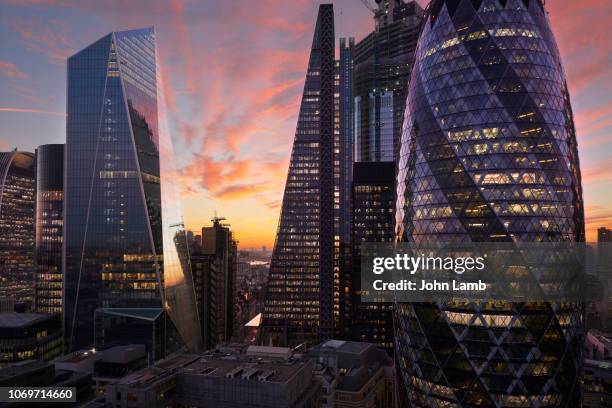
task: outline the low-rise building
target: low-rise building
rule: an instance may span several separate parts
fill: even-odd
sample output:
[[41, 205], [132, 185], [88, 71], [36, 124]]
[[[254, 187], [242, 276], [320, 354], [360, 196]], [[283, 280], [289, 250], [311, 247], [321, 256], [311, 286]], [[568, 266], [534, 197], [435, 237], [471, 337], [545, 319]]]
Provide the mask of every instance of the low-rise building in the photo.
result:
[[288, 349], [282, 348], [239, 345], [230, 345], [217, 348], [201, 355], [183, 354], [161, 361], [155, 365], [131, 374], [107, 386], [107, 403], [113, 407], [180, 407], [223, 408], [316, 408], [320, 407], [321, 393], [320, 382], [313, 377], [313, 361]]
[[[93, 395], [91, 383], [91, 375], [88, 373], [62, 370], [56, 368], [54, 363], [30, 360], [27, 360], [10, 365], [0, 369], [0, 387], [70, 387], [75, 389], [75, 394], [77, 403], [84, 403], [93, 399]], [[50, 406], [55, 408], [59, 408], [65, 406], [74, 406], [74, 403], [36, 403], [36, 407], [43, 407]], [[29, 406], [33, 404], [25, 403], [20, 406]]]
[[23, 313], [9, 312], [0, 314], [0, 367], [21, 361], [32, 360], [48, 361], [62, 354], [62, 344], [61, 316], [57, 314], [53, 315], [37, 313]]
[[612, 335], [607, 334], [597, 330], [590, 330], [585, 337], [585, 352], [584, 373], [582, 378], [583, 388], [583, 408], [600, 408], [612, 406]]
[[384, 350], [378, 349], [376, 344], [335, 340], [329, 340], [308, 350], [308, 355], [315, 363], [315, 374], [322, 383], [322, 401], [324, 407], [345, 408], [391, 408], [395, 407], [394, 396], [394, 380], [393, 363]]

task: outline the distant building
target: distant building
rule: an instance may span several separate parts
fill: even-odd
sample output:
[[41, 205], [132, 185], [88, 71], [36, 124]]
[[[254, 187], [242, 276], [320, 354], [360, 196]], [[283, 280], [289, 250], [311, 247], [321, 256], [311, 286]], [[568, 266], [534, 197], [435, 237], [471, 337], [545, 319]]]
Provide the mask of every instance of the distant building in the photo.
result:
[[315, 363], [315, 375], [322, 383], [322, 407], [347, 408], [395, 408], [393, 360], [384, 352], [371, 343], [351, 342], [336, 340], [329, 340], [308, 350], [307, 354]]
[[0, 367], [13, 363], [28, 360], [48, 361], [62, 354], [62, 333], [61, 318], [59, 314], [52, 315], [37, 313], [0, 313]]
[[63, 206], [64, 144], [50, 144], [39, 146], [36, 151], [36, 241], [35, 310], [42, 313], [62, 313], [62, 253], [63, 231]]
[[10, 297], [23, 302], [31, 303], [33, 296], [34, 266], [35, 212], [35, 192], [36, 188], [35, 173], [35, 154], [27, 152], [13, 151], [0, 153], [0, 297]]
[[601, 227], [599, 228], [598, 229], [598, 242], [602, 243], [603, 242], [612, 242], [612, 230], [609, 229], [605, 227]]
[[112, 384], [107, 387], [107, 403], [114, 407], [160, 407], [169, 405], [208, 408], [320, 408], [320, 383], [312, 376], [313, 362], [300, 355], [296, 355], [288, 348], [230, 345], [199, 355], [183, 354], [160, 362], [154, 366], [131, 374]]
[[230, 340], [232, 336], [235, 302], [235, 280], [237, 264], [237, 244], [229, 227], [221, 222], [225, 219], [216, 217], [212, 220], [214, 225], [202, 228], [202, 244], [201, 249], [191, 255], [192, 274], [194, 278], [194, 283], [198, 313], [200, 317], [201, 329], [204, 350], [212, 348], [216, 345]]

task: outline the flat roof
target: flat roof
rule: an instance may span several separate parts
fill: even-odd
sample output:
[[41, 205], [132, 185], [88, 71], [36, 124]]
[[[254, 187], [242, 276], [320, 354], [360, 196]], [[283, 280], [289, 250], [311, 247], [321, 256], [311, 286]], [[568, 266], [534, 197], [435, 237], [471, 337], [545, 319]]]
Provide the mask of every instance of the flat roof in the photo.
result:
[[[245, 381], [258, 381], [258, 376], [268, 374], [266, 382], [271, 383], [285, 383], [295, 376], [308, 362], [308, 360], [291, 362], [277, 361], [270, 361], [252, 362], [234, 358], [210, 358], [208, 355], [203, 357], [182, 368], [181, 373], [206, 377], [210, 377], [225, 378], [228, 373], [240, 370], [233, 379], [228, 378], [228, 381], [238, 380]], [[252, 375], [251, 380], [242, 379], [242, 375], [248, 372]]]
[[15, 328], [24, 327], [40, 321], [49, 320], [55, 317], [55, 315], [44, 314], [40, 313], [26, 313], [7, 312], [3, 313], [0, 313], [0, 328]]

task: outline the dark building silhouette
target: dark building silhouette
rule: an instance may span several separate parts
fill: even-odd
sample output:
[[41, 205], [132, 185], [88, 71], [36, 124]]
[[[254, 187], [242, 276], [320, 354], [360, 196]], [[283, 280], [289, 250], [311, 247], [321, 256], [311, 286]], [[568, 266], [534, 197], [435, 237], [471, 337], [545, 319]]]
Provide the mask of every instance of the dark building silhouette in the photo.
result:
[[63, 279], [62, 268], [63, 216], [64, 193], [63, 188], [64, 166], [64, 144], [50, 144], [39, 146], [36, 151], [36, 236], [35, 310], [42, 313], [62, 313], [62, 283]]
[[[378, 1], [374, 13], [375, 29], [352, 49], [353, 64], [351, 100], [352, 130], [354, 137], [354, 158], [355, 166], [351, 173], [360, 171], [362, 180], [351, 180], [352, 202], [347, 208], [353, 219], [346, 224], [354, 223], [349, 247], [352, 257], [342, 275], [344, 296], [341, 305], [341, 314], [345, 319], [341, 335], [352, 340], [373, 342], [392, 352], [391, 304], [361, 304], [360, 299], [360, 244], [371, 240], [390, 242], [394, 236], [394, 223], [389, 220], [394, 208], [395, 160], [400, 138], [409, 78], [423, 13], [422, 9], [415, 1], [386, 0]], [[384, 163], [378, 166], [357, 166], [361, 162], [371, 162]]]
[[609, 229], [605, 227], [601, 227], [599, 228], [598, 229], [598, 241], [599, 243], [608, 242], [612, 242], [612, 230]]
[[107, 347], [128, 343], [146, 343], [150, 356], [156, 359], [181, 346], [196, 349], [200, 347], [201, 341], [188, 249], [182, 218], [170, 135], [163, 117], [158, 118], [158, 108], [162, 112], [163, 97], [158, 100], [155, 33], [152, 27], [130, 31], [112, 32], [72, 56], [68, 60], [67, 124], [64, 231], [64, 324], [68, 351], [91, 346]]
[[334, 234], [336, 229], [334, 219], [334, 76], [335, 72], [334, 55], [334, 17], [332, 4], [323, 4], [319, 9], [296, 131], [284, 193], [279, 223], [274, 250], [272, 255], [262, 327], [262, 341], [266, 344], [294, 344], [332, 337], [334, 318]]
[[353, 249], [353, 266], [348, 287], [350, 296], [349, 313], [347, 337], [355, 341], [373, 343], [393, 354], [393, 326], [392, 303], [361, 303], [361, 245], [365, 242], [393, 242], [394, 236], [395, 164], [391, 162], [359, 162], [354, 164], [352, 195], [353, 199]]
[[394, 161], [397, 154], [404, 115], [408, 83], [423, 14], [423, 10], [416, 1], [392, 0], [376, 0], [377, 6], [374, 12], [375, 30], [354, 46], [354, 111], [355, 161]]
[[339, 338], [345, 337], [349, 317], [347, 306], [349, 301], [347, 287], [351, 271], [351, 231], [352, 203], [351, 188], [353, 168], [353, 129], [354, 125], [353, 98], [353, 68], [354, 38], [339, 38], [339, 58], [337, 62], [336, 87], [336, 100], [334, 124], [337, 131], [337, 144], [334, 148], [335, 156], [334, 163], [335, 181], [334, 207], [336, 211], [335, 220], [337, 227], [335, 240], [336, 245], [334, 279], [334, 312], [335, 318], [334, 325], [334, 333]]
[[0, 153], [0, 297], [30, 304], [33, 298], [35, 225], [34, 220], [36, 199], [35, 194], [36, 185], [35, 176], [35, 155], [31, 153], [14, 151]]
[[200, 319], [204, 350], [212, 349], [218, 344], [229, 341], [232, 337], [233, 332], [235, 297], [235, 285], [237, 262], [237, 244], [228, 225], [222, 223], [224, 218], [214, 217], [212, 226], [202, 228], [202, 248], [192, 254], [192, 265], [198, 312]]
[[[412, 73], [397, 176], [397, 221], [398, 239], [416, 243], [455, 242], [584, 242], [584, 220], [579, 162], [571, 106], [560, 58], [541, 0], [476, 1], [433, 0], [428, 7]], [[582, 307], [569, 303], [475, 303], [458, 300], [441, 303], [399, 304], [395, 318], [395, 341], [401, 378], [411, 407], [474, 406], [534, 406], [579, 407], [582, 337]]]

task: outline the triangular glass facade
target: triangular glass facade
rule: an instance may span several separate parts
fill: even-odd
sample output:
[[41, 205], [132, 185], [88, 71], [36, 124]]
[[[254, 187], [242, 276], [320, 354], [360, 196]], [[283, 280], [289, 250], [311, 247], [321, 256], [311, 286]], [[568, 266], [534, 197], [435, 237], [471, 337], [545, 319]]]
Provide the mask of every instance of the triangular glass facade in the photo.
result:
[[262, 341], [277, 344], [296, 344], [332, 337], [333, 323], [333, 265], [334, 259], [333, 150], [334, 78], [334, 26], [333, 5], [320, 5], [318, 14], [287, 179], [285, 187], [279, 224], [272, 257], [262, 327]]
[[[68, 349], [72, 350], [90, 345], [93, 339], [94, 313], [98, 308], [164, 308], [174, 321], [176, 308], [182, 306], [181, 324], [175, 323], [183, 338], [183, 343], [195, 349], [200, 343], [199, 333], [188, 328], [198, 323], [189, 263], [175, 262], [175, 258], [188, 259], [186, 243], [180, 213], [179, 196], [162, 182], [172, 178], [173, 164], [167, 155], [172, 154], [169, 134], [159, 127], [155, 33], [151, 28], [109, 34], [68, 59], [68, 103], [65, 198], [65, 302], [64, 319]], [[168, 297], [182, 286], [186, 297], [180, 301]], [[185, 256], [175, 256], [176, 251], [185, 251]]]

